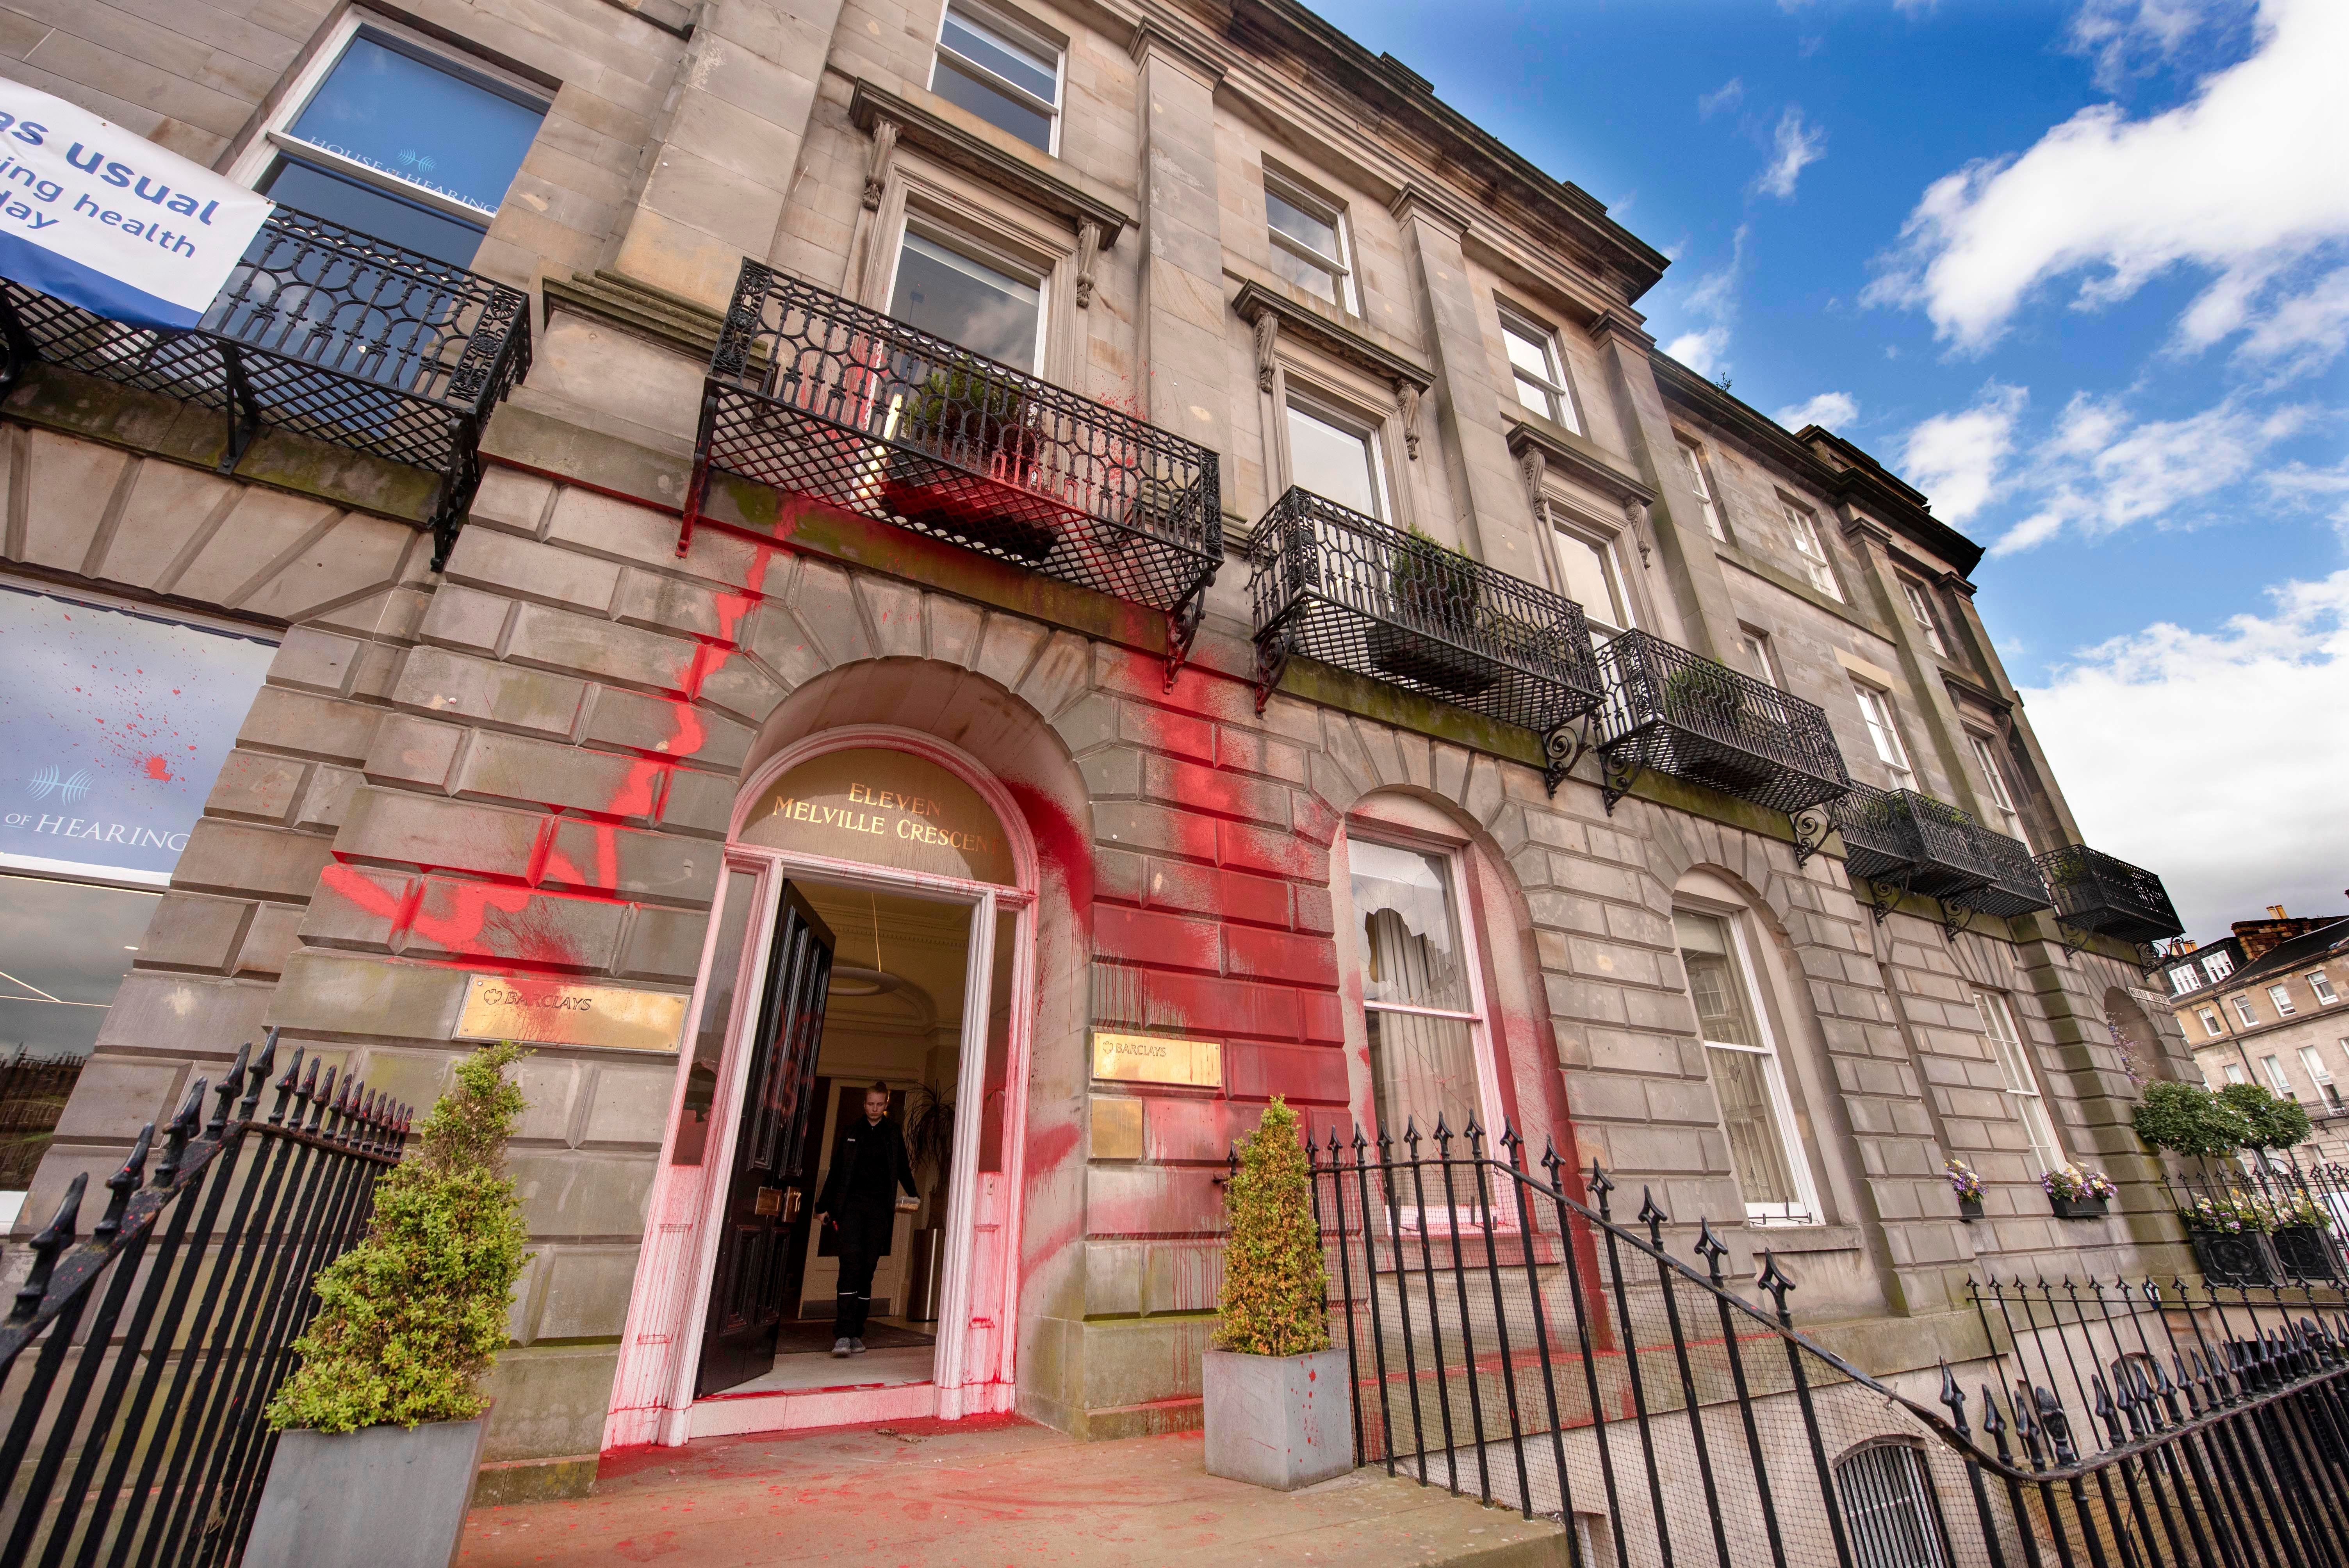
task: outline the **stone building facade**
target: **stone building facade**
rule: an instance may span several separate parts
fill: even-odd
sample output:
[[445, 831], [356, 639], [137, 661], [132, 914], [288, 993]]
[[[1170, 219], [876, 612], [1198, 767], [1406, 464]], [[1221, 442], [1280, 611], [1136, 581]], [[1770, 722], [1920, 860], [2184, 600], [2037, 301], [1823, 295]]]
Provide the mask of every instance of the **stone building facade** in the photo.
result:
[[[1412, 74], [1291, 4], [709, 0], [296, 0], [154, 18], [99, 4], [10, 22], [0, 72], [364, 231], [366, 212], [527, 296], [532, 362], [481, 434], [479, 484], [443, 564], [429, 523], [459, 480], [267, 424], [226, 473], [221, 414], [88, 366], [30, 366], [0, 412], [9, 603], [102, 606], [275, 645], [167, 881], [146, 881], [145, 923], [19, 1226], [263, 1032], [407, 1102], [428, 1103], [499, 995], [579, 997], [668, 1020], [666, 1048], [537, 1036], [514, 1161], [533, 1239], [489, 1441], [513, 1492], [581, 1485], [600, 1449], [717, 1432], [1008, 1408], [1093, 1437], [1190, 1424], [1217, 1294], [1222, 1162], [1277, 1093], [1320, 1135], [1465, 1112], [1652, 1191], [1678, 1222], [1726, 1218], [1739, 1269], [1765, 1243], [1799, 1279], [1804, 1317], [1895, 1373], [1978, 1350], [1970, 1274], [2190, 1268], [2127, 1121], [2136, 1078], [2195, 1070], [2168, 1010], [2146, 1005], [2129, 929], [2065, 880], [2083, 839], [1972, 603], [1978, 549], [1864, 452], [1823, 428], [1789, 432], [1657, 351], [1636, 305], [1665, 261], [1592, 201], [1463, 120]], [[904, 317], [1097, 407], [1207, 454], [1204, 600], [1143, 604], [870, 498], [800, 493], [706, 469], [710, 362], [747, 260], [854, 311]], [[1285, 559], [1272, 517], [1298, 490], [1344, 503], [1394, 595], [1424, 537], [1582, 614], [1610, 648], [1680, 649], [1745, 712], [1823, 714], [1822, 776], [1877, 791], [1877, 830], [1936, 811], [2006, 846], [2008, 903], [1920, 851], [1855, 879], [1846, 804], [1786, 812], [1607, 747], [1631, 715], [1618, 678], [1583, 749], [1384, 676], [1375, 657], [1259, 659], [1260, 580]], [[819, 1080], [954, 1099], [956, 1150], [884, 1276], [896, 1316], [936, 1294], [936, 1363], [877, 1392], [715, 1379], [740, 1112], [791, 881], [840, 972]], [[493, 191], [417, 173], [434, 127], [396, 117], [421, 102], [516, 158]], [[2034, 1179], [2066, 1160], [2123, 1181], [2109, 1219], [2056, 1221]], [[781, 1196], [751, 1219], [800, 1250], [795, 1294], [822, 1305], [823, 1250]], [[1984, 1218], [1962, 1223], [1942, 1170], [1959, 1158], [1985, 1181]], [[9, 865], [78, 887], [106, 876], [27, 853]], [[787, 362], [771, 336], [733, 367], [751, 381]], [[818, 1169], [830, 1100], [802, 1131]]]
[[2180, 941], [2168, 951], [2159, 975], [2168, 983], [2168, 1001], [2206, 1085], [2251, 1082], [2299, 1103], [2310, 1113], [2314, 1128], [2304, 1150], [2325, 1161], [2349, 1159], [2349, 1144], [2343, 1143], [2345, 1086], [2349, 1086], [2349, 1001], [2341, 985], [2349, 976], [2349, 927], [2341, 917], [2290, 917], [2277, 905], [2262, 919], [2235, 923], [2230, 937], [2199, 946]]

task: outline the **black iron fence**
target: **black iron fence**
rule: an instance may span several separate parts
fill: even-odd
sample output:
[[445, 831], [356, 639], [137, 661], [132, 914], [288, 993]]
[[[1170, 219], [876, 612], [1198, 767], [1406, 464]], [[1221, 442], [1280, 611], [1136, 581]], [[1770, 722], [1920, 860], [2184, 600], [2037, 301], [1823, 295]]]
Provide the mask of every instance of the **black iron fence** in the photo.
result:
[[2335, 1164], [2302, 1161], [2292, 1151], [2271, 1154], [2253, 1150], [2229, 1161], [2196, 1161], [2191, 1171], [2166, 1171], [2163, 1185], [2192, 1244], [2205, 1280], [2215, 1285], [2349, 1285], [2349, 1171]]
[[2068, 927], [2144, 945], [2181, 934], [2183, 928], [2158, 875], [2088, 847], [2075, 844], [2054, 850], [2036, 857], [2060, 923]]
[[442, 484], [429, 522], [436, 538], [435, 571], [443, 564], [480, 482], [479, 442], [485, 421], [531, 366], [528, 296], [461, 268], [282, 205], [266, 221], [197, 329], [165, 332], [109, 320], [12, 281], [0, 281], [0, 330], [8, 348], [0, 397], [37, 360], [224, 412], [228, 438], [219, 471], [232, 473], [264, 425], [440, 474]]
[[409, 1128], [409, 1110], [294, 1052], [264, 1119], [258, 1109], [277, 1057], [274, 1033], [256, 1061], [242, 1050], [203, 1111], [207, 1085], [199, 1078], [157, 1144], [154, 1126], [144, 1128], [121, 1169], [103, 1184], [109, 1199], [85, 1238], [80, 1233], [88, 1175], [76, 1175], [51, 1222], [30, 1242], [31, 1265], [0, 1335], [0, 1564], [60, 1566], [233, 1564], [241, 1553], [275, 1442], [261, 1414], [291, 1367], [293, 1344], [315, 1313], [314, 1278], [364, 1233], [378, 1178], [398, 1162]]
[[1431, 696], [1543, 736], [1552, 792], [1579, 750], [1568, 729], [1598, 709], [1603, 696], [1584, 611], [1572, 601], [1294, 486], [1278, 498], [1257, 526], [1249, 547], [1260, 708], [1292, 656], [1299, 655]]
[[1106, 404], [1084, 397], [755, 262], [745, 261], [707, 377], [680, 550], [700, 515], [713, 470], [885, 519], [1028, 569], [1168, 613], [1171, 675], [1186, 653], [1223, 551], [1218, 461], [1214, 452]]
[[1434, 1132], [1312, 1149], [1315, 1202], [1330, 1274], [1332, 1341], [1349, 1353], [1358, 1459], [1457, 1493], [1561, 1520], [1575, 1568], [1671, 1565], [1871, 1568], [2315, 1568], [2349, 1558], [2349, 1317], [2333, 1293], [2189, 1290], [2182, 1284], [1981, 1284], [1973, 1291], [1979, 1336], [1950, 1365], [1873, 1377], [1835, 1348], [1836, 1328], [1795, 1329], [1796, 1283], [1767, 1253], [1768, 1231], [1677, 1225], [1650, 1191], [1631, 1220], [1617, 1219], [1604, 1172], [1578, 1175], [1550, 1153], [1530, 1171], [1514, 1133], [1491, 1150], [1475, 1127]]
[[[1828, 722], [1819, 707], [1645, 632], [1632, 630], [1609, 638], [1599, 655], [1609, 689], [1602, 750], [1605, 802], [1609, 810], [1631, 789], [1640, 773], [1650, 769], [1706, 785], [1797, 819], [1848, 790], [1851, 780]], [[1818, 847], [1826, 827], [1818, 821], [1806, 835], [1797, 820], [1798, 844], [1806, 855]]]

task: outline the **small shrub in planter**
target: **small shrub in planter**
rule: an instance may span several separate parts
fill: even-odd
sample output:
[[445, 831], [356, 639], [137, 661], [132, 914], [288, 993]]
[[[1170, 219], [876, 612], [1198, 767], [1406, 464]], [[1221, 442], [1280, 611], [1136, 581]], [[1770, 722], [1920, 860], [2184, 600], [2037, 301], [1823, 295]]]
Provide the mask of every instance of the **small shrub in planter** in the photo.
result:
[[2131, 1118], [2138, 1135], [2155, 1148], [2191, 1157], [2209, 1158], [2221, 1156], [2244, 1146], [2251, 1132], [2237, 1107], [2199, 1084], [2158, 1080], [2147, 1086]]
[[2306, 1110], [2295, 1101], [2277, 1096], [2257, 1083], [2229, 1084], [2216, 1092], [2215, 1099], [2239, 1116], [2244, 1130], [2238, 1147], [2263, 1151], [2288, 1150], [2308, 1138], [2313, 1127]]
[[1970, 1223], [1982, 1214], [1983, 1186], [1979, 1175], [1962, 1160], [1952, 1158], [1945, 1161], [1944, 1172], [1958, 1201], [1961, 1219]]
[[267, 1408], [266, 1420], [280, 1435], [243, 1563], [246, 1568], [445, 1568], [454, 1558], [478, 1464], [488, 1402], [479, 1387], [506, 1343], [511, 1292], [524, 1263], [526, 1233], [503, 1151], [524, 1098], [502, 1071], [524, 1053], [509, 1042], [482, 1048], [456, 1065], [456, 1085], [437, 1102], [404, 1161], [378, 1183], [367, 1237], [318, 1275], [319, 1313], [295, 1346], [303, 1361]]
[[2280, 1272], [2266, 1233], [2274, 1226], [2275, 1215], [2257, 1200], [2230, 1195], [2216, 1197], [2202, 1195], [2193, 1198], [2178, 1211], [2209, 1284], [2220, 1286], [2265, 1285], [2275, 1282]]
[[1481, 584], [1474, 561], [1415, 530], [1406, 534], [1388, 564], [1388, 610], [1401, 624], [1376, 623], [1370, 628], [1369, 645], [1376, 668], [1413, 679], [1460, 697], [1475, 696], [1493, 685], [1504, 671], [1495, 661], [1454, 645], [1485, 629]]
[[895, 428], [895, 438], [916, 450], [893, 449], [881, 488], [884, 505], [909, 521], [1034, 563], [1050, 557], [1060, 540], [1059, 518], [1066, 510], [1039, 493], [1035, 481], [1043, 445], [1020, 387], [991, 376], [973, 359], [933, 368], [919, 390], [907, 398]]
[[2312, 1198], [2303, 1192], [2272, 1206], [2273, 1227], [2269, 1237], [2278, 1262], [2286, 1274], [2303, 1282], [2327, 1282], [2341, 1277], [2338, 1246], [2334, 1241], [2329, 1214]]
[[1295, 1112], [1276, 1096], [1239, 1152], [1239, 1164], [1226, 1191], [1227, 1230], [1219, 1332], [1202, 1363], [1206, 1470], [1211, 1473], [1285, 1491], [1330, 1479], [1353, 1468], [1348, 1354], [1329, 1347], [1327, 1287], [1319, 1231], [1312, 1216], [1309, 1171]]
[[2108, 1201], [2118, 1190], [2103, 1173], [2070, 1162], [2044, 1173], [2039, 1181], [2059, 1219], [2082, 1219], [2102, 1217], [2107, 1212]]

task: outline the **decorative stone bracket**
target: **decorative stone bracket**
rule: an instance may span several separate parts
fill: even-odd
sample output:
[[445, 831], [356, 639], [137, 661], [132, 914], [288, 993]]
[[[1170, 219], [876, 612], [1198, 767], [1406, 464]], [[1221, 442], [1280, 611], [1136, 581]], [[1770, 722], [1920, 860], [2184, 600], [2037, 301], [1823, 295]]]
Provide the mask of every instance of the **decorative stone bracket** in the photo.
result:
[[881, 206], [888, 170], [900, 132], [899, 125], [893, 119], [876, 117], [871, 131], [871, 151], [862, 197], [862, 205], [866, 211], [877, 211]]

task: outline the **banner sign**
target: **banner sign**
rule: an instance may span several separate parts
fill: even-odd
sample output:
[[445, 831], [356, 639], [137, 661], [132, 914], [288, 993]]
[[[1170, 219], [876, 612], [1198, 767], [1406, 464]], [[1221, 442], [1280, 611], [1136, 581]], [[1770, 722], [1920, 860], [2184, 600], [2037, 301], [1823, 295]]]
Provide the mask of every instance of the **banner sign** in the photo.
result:
[[[0, 866], [153, 886], [166, 885], [275, 655], [271, 643], [151, 615], [19, 590], [0, 589], [0, 645], [9, 654], [0, 688]], [[268, 785], [256, 784], [228, 809], [267, 815]]]
[[14, 81], [0, 80], [0, 275], [109, 319], [160, 328], [190, 328], [198, 325], [275, 203], [55, 96]]

